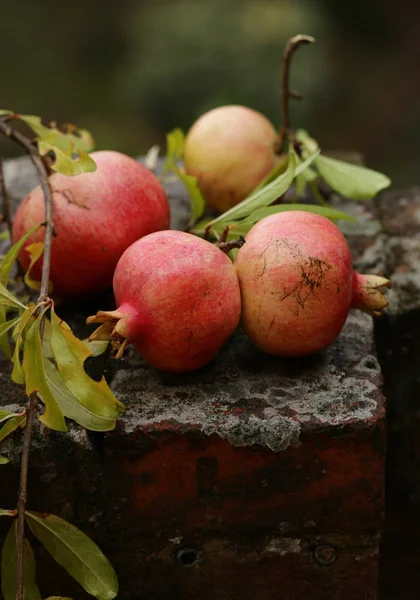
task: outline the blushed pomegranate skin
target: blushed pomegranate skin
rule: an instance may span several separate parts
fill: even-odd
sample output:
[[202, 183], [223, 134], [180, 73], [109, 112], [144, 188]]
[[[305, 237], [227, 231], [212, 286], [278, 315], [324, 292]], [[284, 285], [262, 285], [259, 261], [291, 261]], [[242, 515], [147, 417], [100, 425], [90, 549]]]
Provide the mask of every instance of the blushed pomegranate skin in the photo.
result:
[[[56, 236], [53, 241], [50, 279], [53, 284], [53, 294], [59, 296], [88, 296], [96, 294], [111, 286], [113, 274], [117, 263], [124, 250], [138, 239], [152, 232], [168, 228], [170, 215], [168, 202], [165, 192], [157, 178], [147, 169], [135, 160], [123, 154], [112, 151], [98, 151], [91, 154], [97, 165], [96, 172], [69, 177], [56, 173], [49, 178], [53, 194], [53, 217]], [[13, 243], [17, 242], [27, 231], [45, 220], [44, 199], [41, 188], [37, 187], [20, 204], [13, 225]], [[18, 259], [25, 271], [29, 265], [29, 255], [25, 246], [44, 239], [44, 229], [41, 228], [27, 240]], [[41, 279], [42, 259], [33, 268], [32, 275], [34, 279]]]
[[125, 339], [134, 346], [149, 364], [164, 371], [185, 372], [197, 369], [209, 362], [234, 331], [240, 320], [241, 303], [238, 279], [232, 262], [219, 248], [200, 238], [180, 231], [163, 231], [148, 235], [130, 246], [124, 253], [118, 263], [114, 276], [113, 287], [118, 309], [111, 312], [100, 312], [94, 317], [88, 318], [89, 323], [102, 322], [106, 334], [109, 326], [111, 338], [118, 341]]
[[308, 355], [322, 350], [337, 338], [345, 322], [351, 305], [376, 315], [388, 303], [376, 288], [389, 284], [386, 279], [376, 276], [363, 276], [353, 271], [351, 253], [344, 236], [332, 222], [322, 216], [302, 211], [287, 211], [264, 218], [252, 228], [246, 237], [246, 243], [238, 252], [235, 263], [242, 293], [242, 324], [248, 336], [260, 348], [270, 354], [288, 357]]
[[276, 165], [278, 159], [275, 153], [275, 148], [278, 137], [276, 130], [266, 117], [260, 113], [244, 106], [231, 105], [216, 108], [204, 114], [193, 124], [186, 137], [184, 149], [184, 163], [186, 172], [197, 178], [199, 187], [208, 205], [221, 213], [244, 200]]

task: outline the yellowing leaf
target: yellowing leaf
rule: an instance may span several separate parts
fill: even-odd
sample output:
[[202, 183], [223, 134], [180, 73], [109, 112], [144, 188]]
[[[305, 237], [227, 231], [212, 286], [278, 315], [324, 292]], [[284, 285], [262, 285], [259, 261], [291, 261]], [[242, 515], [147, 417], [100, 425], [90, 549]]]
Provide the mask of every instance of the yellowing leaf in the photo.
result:
[[185, 136], [182, 130], [177, 128], [167, 134], [166, 138], [167, 146], [167, 154], [166, 159], [164, 165], [164, 170], [171, 169], [173, 165], [177, 163], [183, 156]]
[[12, 358], [13, 368], [11, 377], [14, 382], [21, 385], [25, 384], [25, 378], [22, 366], [20, 353], [25, 329], [29, 326], [30, 320], [33, 314], [37, 309], [36, 304], [30, 304], [25, 310], [14, 330], [12, 334], [16, 337], [15, 342], [15, 347]]
[[49, 143], [43, 141], [39, 141], [38, 145], [40, 153], [44, 155], [50, 151], [54, 152], [55, 160], [51, 167], [55, 171], [68, 176], [74, 176], [83, 173], [96, 171], [96, 164], [90, 156], [82, 150], [79, 151], [79, 158], [74, 159], [64, 151]]
[[92, 136], [87, 130], [79, 129], [73, 126], [67, 126], [68, 132], [63, 132], [53, 126], [49, 127], [43, 125], [40, 117], [33, 115], [19, 115], [20, 119], [27, 123], [36, 134], [39, 140], [44, 141], [66, 152], [72, 144], [75, 151], [81, 150], [87, 152], [94, 150], [94, 142]]
[[[25, 249], [30, 255], [30, 263], [24, 277], [24, 280], [27, 286], [39, 292], [41, 286], [41, 282], [34, 280], [30, 277], [30, 273], [35, 263], [39, 260], [42, 255], [44, 251], [44, 242], [37, 242], [27, 246]], [[51, 286], [49, 282], [49, 293], [51, 290]]]
[[26, 511], [25, 517], [30, 529], [57, 562], [90, 594], [101, 600], [112, 600], [118, 595], [118, 581], [113, 567], [94, 542], [78, 529], [69, 523], [54, 515], [47, 515], [30, 511]]
[[24, 413], [23, 415], [11, 417], [0, 430], [0, 442], [2, 441], [9, 435], [19, 428], [23, 426], [26, 422], [26, 416]]
[[0, 109], [0, 116], [6, 115], [10, 115], [14, 114], [13, 111], [2, 109]]
[[26, 385], [26, 393], [28, 396], [35, 392], [41, 397], [45, 407], [45, 411], [38, 419], [49, 428], [60, 431], [66, 431], [67, 429], [63, 415], [48, 385], [45, 374], [40, 333], [40, 326], [41, 316], [38, 316], [34, 325], [27, 330], [23, 356], [23, 367]]
[[100, 381], [95, 381], [88, 376], [84, 369], [84, 362], [93, 352], [80, 340], [76, 338], [69, 327], [64, 321], [60, 321], [52, 309], [51, 314], [51, 346], [60, 375], [67, 387], [80, 403], [96, 415], [114, 419], [125, 410], [124, 405], [117, 400], [111, 391], [103, 377]]
[[375, 196], [380, 191], [390, 186], [391, 180], [383, 174], [364, 167], [348, 163], [325, 156], [321, 155], [316, 159], [315, 164], [320, 174], [332, 189], [344, 196], [354, 200], [367, 200]]
[[9, 278], [12, 267], [17, 258], [20, 251], [25, 242], [34, 232], [38, 230], [41, 225], [41, 223], [30, 230], [11, 247], [2, 261], [0, 265], [0, 282], [6, 285]]
[[[15, 519], [10, 529], [3, 546], [2, 553], [1, 577], [4, 600], [16, 600], [17, 582], [17, 519]], [[35, 558], [29, 542], [25, 537], [23, 548], [23, 559], [24, 571], [23, 576], [24, 598], [28, 600], [42, 600], [40, 592], [36, 584], [35, 571]]]
[[106, 417], [96, 414], [86, 407], [82, 405], [67, 387], [62, 378], [55, 365], [44, 355], [44, 363], [45, 375], [48, 385], [65, 417], [72, 419], [84, 428], [94, 431], [109, 431], [114, 429], [116, 424], [116, 417]]

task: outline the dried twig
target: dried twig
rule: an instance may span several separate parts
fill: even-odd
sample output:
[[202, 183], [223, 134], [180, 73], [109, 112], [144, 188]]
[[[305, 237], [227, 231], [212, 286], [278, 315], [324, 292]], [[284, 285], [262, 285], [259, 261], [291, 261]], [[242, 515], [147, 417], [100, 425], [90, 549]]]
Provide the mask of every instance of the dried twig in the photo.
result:
[[0, 195], [2, 199], [3, 207], [2, 213], [4, 221], [7, 225], [10, 237], [12, 240], [12, 229], [11, 206], [10, 197], [9, 197], [6, 186], [5, 181], [3, 166], [3, 162], [0, 156]]
[[289, 110], [289, 98], [302, 99], [302, 95], [297, 92], [289, 89], [289, 79], [291, 59], [294, 53], [300, 45], [311, 43], [315, 41], [313, 37], [299, 34], [289, 40], [283, 55], [283, 60], [281, 92], [281, 105], [282, 125], [279, 134], [279, 138], [277, 146], [277, 153], [281, 154], [286, 138], [291, 144], [295, 144], [295, 135], [290, 123]]

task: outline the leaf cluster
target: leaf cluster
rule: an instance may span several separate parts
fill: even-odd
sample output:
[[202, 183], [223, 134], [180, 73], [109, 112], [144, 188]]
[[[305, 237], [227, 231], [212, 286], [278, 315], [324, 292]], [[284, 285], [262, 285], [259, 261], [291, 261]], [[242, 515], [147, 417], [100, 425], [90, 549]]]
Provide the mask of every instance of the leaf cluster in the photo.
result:
[[[203, 216], [205, 209], [205, 202], [198, 186], [196, 178], [184, 173], [181, 166], [185, 138], [181, 129], [175, 129], [167, 135], [167, 154], [163, 171], [172, 171], [182, 180], [189, 195], [191, 204], [191, 216], [190, 225], [192, 233], [219, 238], [228, 227], [227, 239], [231, 240], [247, 233], [257, 221], [269, 215], [284, 211], [301, 210], [316, 213], [333, 220], [355, 221], [353, 217], [331, 207], [320, 192], [320, 185], [322, 181], [339, 194], [353, 200], [368, 200], [390, 185], [391, 181], [387, 176], [367, 168], [329, 157], [321, 153], [318, 143], [303, 130], [299, 130], [296, 135], [299, 149], [299, 154], [290, 143], [288, 154], [280, 158], [276, 167], [257, 187], [250, 195], [241, 202], [216, 218], [199, 220]], [[310, 188], [319, 204], [305, 204], [298, 202], [306, 187]], [[285, 202], [284, 196], [294, 183], [296, 203]]]
[[94, 150], [94, 142], [92, 136], [87, 130], [79, 129], [70, 124], [65, 124], [59, 129], [55, 123], [51, 123], [47, 126], [43, 124], [39, 116], [19, 114], [9, 110], [1, 109], [0, 114], [0, 119], [9, 124], [16, 120], [20, 120], [30, 127], [34, 134], [34, 141], [41, 157], [50, 159], [48, 163], [52, 171], [60, 172], [65, 175], [72, 176], [85, 172], [92, 172], [96, 170], [96, 164], [88, 153]]

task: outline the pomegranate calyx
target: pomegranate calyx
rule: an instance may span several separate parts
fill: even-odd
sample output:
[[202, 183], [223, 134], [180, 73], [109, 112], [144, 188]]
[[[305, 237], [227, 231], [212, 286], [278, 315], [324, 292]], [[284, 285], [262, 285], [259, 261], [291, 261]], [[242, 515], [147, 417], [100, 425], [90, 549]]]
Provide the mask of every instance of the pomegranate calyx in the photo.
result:
[[125, 349], [125, 348], [130, 341], [127, 326], [127, 321], [130, 315], [124, 313], [118, 310], [113, 311], [98, 311], [98, 313], [87, 318], [86, 323], [89, 324], [98, 323], [102, 324], [89, 336], [89, 341], [95, 340], [110, 340], [112, 349], [115, 358], [121, 358]]
[[354, 272], [353, 277], [353, 286], [351, 307], [368, 313], [374, 317], [380, 317], [384, 308], [388, 307], [388, 301], [381, 291], [383, 287], [390, 288], [390, 281], [384, 277], [376, 275], [364, 275]]

